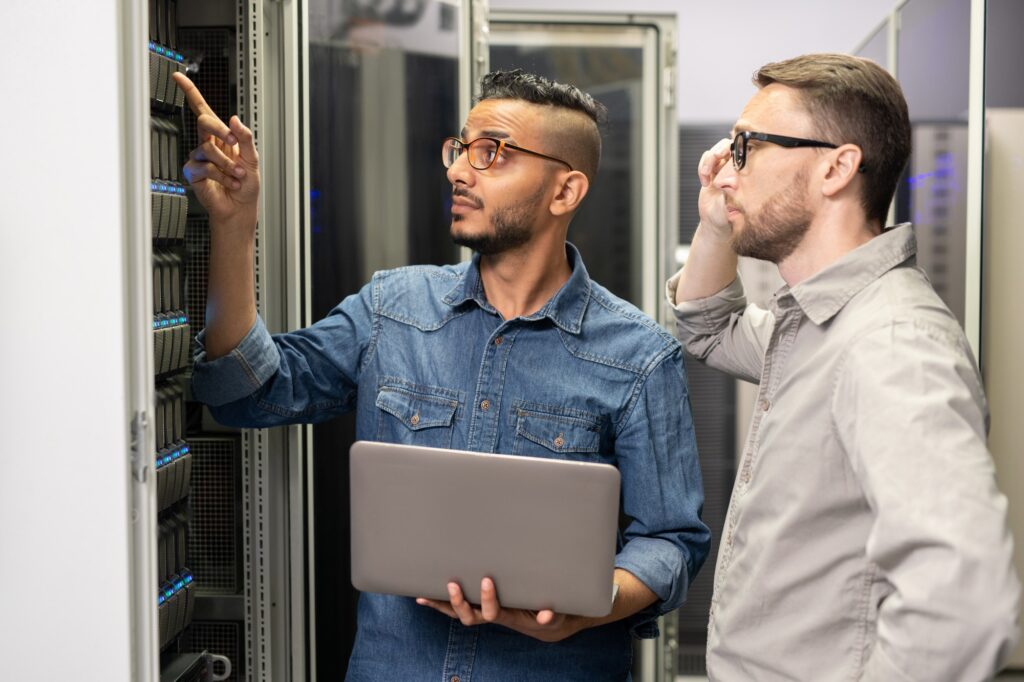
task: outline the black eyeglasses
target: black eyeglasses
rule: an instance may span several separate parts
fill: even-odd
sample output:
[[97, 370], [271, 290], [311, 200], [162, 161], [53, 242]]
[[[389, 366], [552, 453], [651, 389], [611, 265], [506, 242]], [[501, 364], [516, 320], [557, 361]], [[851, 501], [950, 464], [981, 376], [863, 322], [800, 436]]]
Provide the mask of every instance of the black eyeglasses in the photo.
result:
[[563, 164], [570, 170], [574, 170], [570, 164], [560, 159], [514, 145], [499, 139], [484, 137], [478, 138], [468, 143], [456, 137], [449, 137], [444, 140], [442, 148], [442, 161], [445, 168], [450, 168], [457, 160], [463, 150], [467, 150], [470, 165], [477, 170], [486, 170], [492, 166], [505, 149], [511, 149]]
[[826, 142], [755, 132], [745, 131], [736, 134], [731, 146], [732, 158], [734, 166], [737, 171], [741, 170], [746, 162], [748, 141], [752, 139], [757, 141], [766, 142], [789, 148], [809, 147], [837, 149], [838, 145]]

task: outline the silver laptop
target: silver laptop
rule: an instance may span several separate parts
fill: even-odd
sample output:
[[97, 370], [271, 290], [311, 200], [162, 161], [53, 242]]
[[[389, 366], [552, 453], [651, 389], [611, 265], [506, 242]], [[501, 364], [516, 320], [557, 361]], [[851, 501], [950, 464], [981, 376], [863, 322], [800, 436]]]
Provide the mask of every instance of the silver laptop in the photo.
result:
[[448, 601], [447, 582], [458, 582], [470, 603], [480, 603], [480, 582], [485, 576], [494, 579], [501, 606], [598, 617], [611, 612], [620, 484], [619, 470], [609, 465], [360, 441], [352, 445], [350, 455], [352, 583], [358, 590]]

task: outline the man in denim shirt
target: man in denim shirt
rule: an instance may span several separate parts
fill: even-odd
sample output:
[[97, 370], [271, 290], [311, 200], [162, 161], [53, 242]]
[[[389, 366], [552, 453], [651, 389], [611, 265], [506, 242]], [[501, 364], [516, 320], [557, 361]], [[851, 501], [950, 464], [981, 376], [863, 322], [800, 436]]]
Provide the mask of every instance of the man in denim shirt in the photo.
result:
[[347, 674], [350, 680], [629, 680], [632, 636], [656, 636], [653, 619], [678, 607], [708, 551], [709, 532], [699, 518], [702, 490], [679, 343], [638, 310], [590, 280], [577, 250], [566, 242], [568, 225], [597, 170], [601, 148], [597, 123], [604, 109], [580, 90], [517, 71], [486, 76], [481, 100], [470, 113], [460, 138], [446, 139], [441, 154], [453, 187], [452, 238], [478, 253], [471, 262], [445, 267], [418, 266], [377, 273], [370, 283], [309, 329], [270, 336], [255, 311], [252, 258], [259, 185], [258, 157], [250, 132], [235, 116], [225, 127], [186, 78], [177, 75], [206, 141], [193, 152], [184, 171], [210, 216], [211, 250], [207, 320], [196, 361], [193, 390], [222, 423], [249, 427], [321, 421], [355, 409], [358, 438], [373, 440], [614, 464], [621, 471], [623, 511], [631, 521], [620, 538], [614, 580], [618, 588], [611, 615], [599, 619], [501, 608], [493, 582], [482, 581], [480, 606], [467, 603], [457, 583], [449, 584], [449, 603], [368, 593], [360, 597], [357, 638]]

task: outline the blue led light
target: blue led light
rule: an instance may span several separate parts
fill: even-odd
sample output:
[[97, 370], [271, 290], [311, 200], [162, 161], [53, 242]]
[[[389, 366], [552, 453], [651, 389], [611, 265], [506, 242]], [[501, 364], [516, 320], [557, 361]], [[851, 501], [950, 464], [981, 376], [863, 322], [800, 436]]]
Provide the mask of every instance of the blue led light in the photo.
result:
[[157, 46], [156, 50], [158, 54], [163, 55], [165, 52], [164, 48], [161, 46]]
[[175, 58], [178, 62], [182, 62], [183, 60], [183, 55], [177, 53], [175, 54]]
[[148, 44], [149, 49], [153, 50], [154, 48], [155, 50], [155, 43], [151, 41]]
[[160, 191], [167, 192], [168, 190], [168, 186], [165, 184], [160, 184], [159, 187]]
[[189, 449], [186, 445], [186, 447], [183, 447], [182, 450], [183, 454], [187, 454], [189, 453]]
[[158, 596], [158, 606], [159, 606], [163, 605], [166, 600], [162, 593]]
[[184, 577], [184, 581], [186, 584], [190, 584], [193, 580], [192, 575], [187, 573]]
[[174, 592], [173, 588], [164, 591], [165, 597], [169, 598], [173, 596]]
[[184, 581], [180, 581], [176, 583], [175, 584], [176, 591], [182, 589], [184, 585]]

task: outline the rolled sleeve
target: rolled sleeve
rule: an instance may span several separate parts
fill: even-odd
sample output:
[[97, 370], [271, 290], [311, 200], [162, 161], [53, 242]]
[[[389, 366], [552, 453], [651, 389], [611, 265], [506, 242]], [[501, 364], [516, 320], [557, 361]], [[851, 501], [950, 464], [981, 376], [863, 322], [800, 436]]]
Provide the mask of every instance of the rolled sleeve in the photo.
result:
[[236, 348], [226, 355], [214, 360], [207, 360], [204, 342], [206, 330], [201, 331], [197, 337], [192, 381], [194, 395], [200, 401], [211, 406], [221, 406], [248, 396], [255, 392], [277, 372], [280, 365], [280, 355], [262, 319], [258, 315], [256, 321]]
[[676, 334], [688, 354], [714, 368], [746, 381], [756, 382], [760, 379], [765, 349], [775, 321], [771, 311], [747, 303], [742, 282], [738, 275], [727, 287], [709, 297], [674, 303], [681, 272], [666, 282], [666, 296], [675, 316]]
[[689, 584], [706, 559], [710, 543], [710, 532], [699, 516], [704, 499], [695, 438], [680, 348], [676, 349], [657, 365], [643, 383], [631, 411], [618, 435], [616, 451], [623, 482], [623, 511], [632, 520], [624, 532], [624, 544], [616, 559], [616, 567], [626, 570], [635, 576], [657, 595], [659, 602], [639, 615], [640, 623], [679, 607], [685, 600]]

